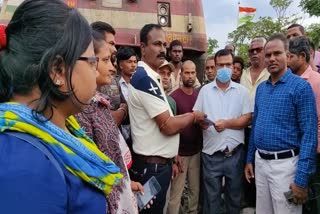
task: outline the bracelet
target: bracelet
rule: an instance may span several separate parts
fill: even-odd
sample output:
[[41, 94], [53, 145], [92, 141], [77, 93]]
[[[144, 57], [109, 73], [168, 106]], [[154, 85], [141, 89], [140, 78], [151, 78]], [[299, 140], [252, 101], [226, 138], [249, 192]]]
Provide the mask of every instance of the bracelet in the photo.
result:
[[124, 112], [124, 116], [123, 119], [127, 117], [127, 113], [126, 109], [125, 109], [122, 107], [118, 108], [118, 110], [120, 110]]

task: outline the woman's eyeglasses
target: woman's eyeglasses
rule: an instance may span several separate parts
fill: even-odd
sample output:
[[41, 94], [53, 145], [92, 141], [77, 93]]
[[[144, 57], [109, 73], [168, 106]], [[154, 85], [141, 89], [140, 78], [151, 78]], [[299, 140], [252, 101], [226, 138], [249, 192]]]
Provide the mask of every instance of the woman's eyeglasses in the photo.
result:
[[89, 65], [95, 70], [99, 69], [98, 68], [98, 66], [99, 58], [95, 56], [91, 56], [93, 57], [79, 57], [78, 60], [80, 60], [88, 62]]

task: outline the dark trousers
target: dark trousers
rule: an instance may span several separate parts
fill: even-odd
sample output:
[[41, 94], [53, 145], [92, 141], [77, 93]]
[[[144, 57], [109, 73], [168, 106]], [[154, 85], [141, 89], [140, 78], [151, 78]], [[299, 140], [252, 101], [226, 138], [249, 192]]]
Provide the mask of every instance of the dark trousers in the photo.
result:
[[308, 190], [309, 192], [308, 197], [308, 201], [304, 204], [303, 209], [303, 214], [319, 214], [320, 212], [320, 154], [317, 154], [316, 163], [316, 171], [315, 173], [310, 175], [308, 183]]
[[[243, 199], [242, 199], [244, 207], [255, 207], [256, 203], [256, 193], [255, 180], [253, 179], [251, 179], [251, 183], [247, 183], [249, 182], [245, 179], [245, 176], [243, 176]], [[246, 157], [247, 157], [249, 141], [251, 133], [251, 128], [245, 128], [245, 139], [244, 150], [245, 154], [244, 163], [246, 163]]]
[[166, 196], [168, 188], [170, 184], [172, 173], [172, 165], [168, 163], [169, 164], [155, 164], [147, 163], [143, 161], [135, 158], [132, 166], [130, 170], [131, 178], [133, 180], [139, 182], [143, 185], [145, 183], [153, 176], [156, 178], [159, 183], [161, 187], [161, 191], [156, 195], [156, 199], [153, 200], [153, 204], [150, 209], [146, 209], [140, 212], [140, 213], [147, 214], [147, 213], [154, 214], [163, 214], [163, 210], [166, 202]]
[[202, 152], [203, 179], [204, 191], [204, 199], [203, 214], [220, 214], [221, 212], [222, 198], [221, 200], [222, 188], [222, 178], [225, 177], [225, 185], [224, 192], [226, 208], [227, 214], [239, 214], [240, 212], [241, 189], [243, 172], [244, 168], [243, 159], [244, 157], [243, 148], [240, 148], [235, 154], [230, 157], [226, 157], [221, 153], [215, 153], [211, 155], [206, 154]]

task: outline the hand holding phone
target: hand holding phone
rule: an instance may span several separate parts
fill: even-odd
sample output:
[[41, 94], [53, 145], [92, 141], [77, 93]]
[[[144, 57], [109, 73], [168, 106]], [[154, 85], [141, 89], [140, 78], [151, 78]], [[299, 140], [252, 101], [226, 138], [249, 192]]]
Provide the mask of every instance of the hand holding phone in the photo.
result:
[[284, 192], [284, 195], [288, 202], [289, 203], [293, 203], [293, 191], [291, 190], [287, 191], [289, 192]]
[[154, 198], [154, 196], [160, 192], [161, 188], [160, 184], [158, 182], [154, 176], [152, 176], [143, 186], [144, 190], [144, 194], [142, 194], [139, 192], [135, 193], [136, 198], [138, 206], [140, 211]]

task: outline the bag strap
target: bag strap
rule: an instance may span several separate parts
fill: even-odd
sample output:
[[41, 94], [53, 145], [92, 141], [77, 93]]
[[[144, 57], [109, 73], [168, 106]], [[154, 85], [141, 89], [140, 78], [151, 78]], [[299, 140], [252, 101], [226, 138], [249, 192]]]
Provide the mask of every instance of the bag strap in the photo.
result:
[[13, 136], [28, 143], [32, 145], [44, 153], [48, 158], [57, 170], [58, 170], [59, 174], [63, 180], [64, 184], [67, 185], [65, 176], [63, 171], [58, 161], [57, 160], [51, 153], [40, 141], [40, 140], [30, 135], [25, 133], [15, 132], [4, 132], [5, 134]]

